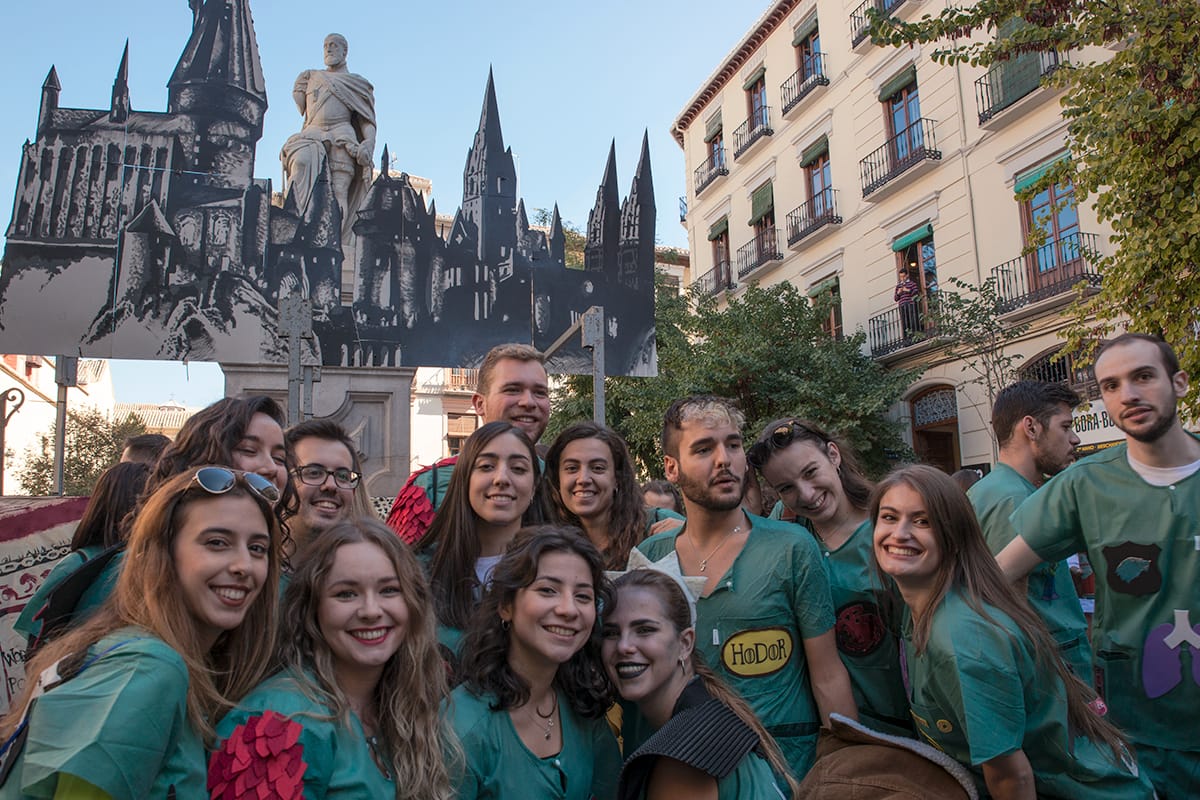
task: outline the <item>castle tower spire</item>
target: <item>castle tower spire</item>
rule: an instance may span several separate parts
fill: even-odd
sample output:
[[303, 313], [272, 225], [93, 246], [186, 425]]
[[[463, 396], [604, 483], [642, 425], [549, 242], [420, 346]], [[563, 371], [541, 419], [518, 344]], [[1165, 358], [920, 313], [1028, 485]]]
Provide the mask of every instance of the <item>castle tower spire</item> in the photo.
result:
[[511, 266], [512, 252], [517, 243], [516, 220], [516, 171], [511, 149], [504, 146], [492, 70], [490, 68], [480, 120], [464, 171], [464, 185], [461, 217], [469, 235], [475, 240], [477, 256], [483, 264], [505, 268]]
[[43, 129], [48, 125], [52, 112], [58, 109], [61, 86], [55, 67], [52, 65], [42, 86], [41, 103], [38, 121], [37, 138], [41, 139]]
[[604, 176], [598, 190], [595, 205], [589, 214], [585, 252], [585, 269], [589, 271], [598, 271], [616, 267], [618, 247], [620, 235], [620, 204], [617, 183], [615, 139], [611, 144]]
[[557, 266], [565, 268], [565, 235], [557, 202], [553, 209], [549, 239], [549, 248], [551, 261]]
[[129, 40], [126, 39], [124, 49], [113, 85], [110, 108], [110, 121], [117, 123], [124, 123], [128, 118], [130, 111], [130, 99], [128, 81]]
[[262, 118], [267, 106], [265, 82], [248, 0], [206, 0], [200, 9], [189, 39], [168, 83], [169, 93], [168, 110], [174, 114], [216, 108], [250, 126], [255, 133], [255, 141], [261, 136]]
[[653, 264], [655, 259], [654, 242], [655, 238], [656, 212], [648, 143], [648, 131], [645, 131], [638, 163], [630, 192], [622, 207], [620, 222], [620, 240], [617, 273], [619, 283], [635, 290], [648, 287], [639, 287], [639, 275], [653, 274], [652, 266], [648, 274], [639, 267]]

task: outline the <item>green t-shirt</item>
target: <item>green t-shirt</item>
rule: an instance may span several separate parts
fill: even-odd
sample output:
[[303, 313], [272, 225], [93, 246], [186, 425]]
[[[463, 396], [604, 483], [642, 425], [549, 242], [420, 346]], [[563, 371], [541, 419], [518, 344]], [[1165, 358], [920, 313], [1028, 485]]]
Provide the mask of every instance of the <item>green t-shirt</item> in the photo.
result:
[[257, 727], [265, 712], [273, 711], [300, 728], [294, 748], [299, 748], [298, 755], [306, 766], [303, 775], [303, 795], [305, 799], [395, 797], [395, 784], [376, 763], [359, 719], [351, 712], [349, 728], [339, 719], [333, 718], [330, 708], [305, 693], [301, 682], [314, 683], [314, 676], [282, 672], [267, 679], [243, 698], [236, 708], [224, 716], [217, 727], [218, 744], [213, 759], [214, 778], [225, 740], [235, 736], [245, 736], [245, 726], [250, 723], [256, 732], [244, 748], [247, 765], [233, 767], [253, 774], [269, 774], [274, 759], [269, 746], [270, 733]]
[[461, 744], [465, 760], [464, 774], [456, 781], [457, 797], [463, 800], [478, 798], [536, 798], [548, 800], [611, 800], [615, 798], [621, 765], [621, 757], [616, 740], [605, 719], [589, 720], [579, 717], [571, 708], [565, 696], [559, 691], [558, 704], [563, 746], [557, 755], [541, 758], [532, 753], [520, 739], [507, 710], [492, 710], [493, 696], [476, 696], [464, 686], [459, 686], [451, 694], [446, 707], [446, 714]]
[[1135, 743], [1172, 750], [1200, 751], [1200, 727], [1180, 710], [1200, 708], [1200, 472], [1166, 488], [1148, 485], [1128, 464], [1126, 447], [1123, 443], [1086, 458], [1055, 477], [1019, 507], [1012, 517], [1013, 527], [1043, 560], [1056, 561], [1076, 551], [1086, 551], [1096, 573], [1096, 604], [1092, 636], [1098, 691], [1104, 696], [1112, 719]]
[[[43, 622], [33, 618], [45, 605], [50, 592], [95, 556], [104, 552], [105, 548], [95, 545], [71, 552], [56, 564], [27, 603], [13, 626], [15, 630], [28, 638], [41, 634]], [[103, 603], [113, 591], [126, 553], [122, 550], [112, 557], [94, 583], [83, 592], [76, 606], [70, 627], [76, 627]]]
[[1154, 796], [1148, 780], [1123, 764], [1113, 764], [1095, 743], [1068, 731], [1065, 688], [1056, 673], [1048, 673], [1036, 664], [1031, 645], [1008, 615], [991, 606], [983, 606], [990, 620], [971, 608], [957, 589], [951, 589], [933, 613], [930, 639], [924, 652], [918, 655], [912, 645], [910, 618], [905, 624], [905, 648], [911, 692], [912, 714], [921, 738], [972, 769], [983, 792], [982, 764], [1022, 749], [1033, 769], [1038, 797], [1068, 800], [1148, 800]]
[[129, 627], [114, 631], [91, 647], [88, 654], [100, 656], [78, 675], [38, 698], [30, 709], [28, 738], [14, 770], [0, 791], [0, 798], [52, 798], [61, 773], [72, 774], [105, 792], [115, 800], [141, 800], [167, 797], [172, 790], [178, 800], [208, 799], [206, 784], [206, 757], [201, 739], [187, 718], [186, 701], [189, 674], [181, 655], [145, 630]]
[[873, 566], [873, 523], [869, 520], [863, 522], [837, 550], [829, 550], [822, 541], [818, 543], [828, 575], [836, 620], [835, 631], [839, 654], [848, 672], [856, 704], [863, 724], [881, 732], [912, 737], [913, 729], [901, 673], [896, 619], [889, 623], [879, 605], [883, 588]]
[[[827, 576], [813, 536], [793, 525], [746, 514], [751, 527], [745, 545], [710, 595], [697, 600], [696, 646], [710, 666], [747, 701], [779, 745], [796, 778], [803, 777], [813, 762], [819, 717], [809, 680], [802, 641], [824, 634], [834, 627], [834, 615]], [[654, 562], [674, 553], [678, 530], [649, 538], [637, 546]]]
[[[1059, 647], [1060, 653], [1072, 671], [1086, 683], [1091, 684], [1093, 680], [1091, 648], [1088, 639], [1087, 625], [1066, 560], [1043, 562], [1028, 576], [1028, 598], [1031, 605], [1040, 615]], [[967, 493], [974, 507], [989, 548], [993, 554], [997, 554], [1017, 536], [1009, 520], [1013, 512], [1036, 491], [1036, 487], [1010, 466], [997, 462], [989, 474], [972, 486]]]

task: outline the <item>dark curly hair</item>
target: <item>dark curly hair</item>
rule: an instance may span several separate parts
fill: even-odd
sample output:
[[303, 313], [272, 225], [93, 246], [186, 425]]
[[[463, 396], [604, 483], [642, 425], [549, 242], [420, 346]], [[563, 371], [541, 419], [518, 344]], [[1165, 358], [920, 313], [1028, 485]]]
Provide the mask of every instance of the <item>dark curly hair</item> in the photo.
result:
[[547, 554], [561, 552], [578, 555], [587, 563], [595, 591], [597, 613], [588, 641], [570, 659], [559, 666], [554, 682], [578, 715], [590, 719], [601, 719], [612, 704], [614, 695], [603, 669], [600, 653], [600, 609], [610, 607], [613, 601], [611, 586], [605, 576], [601, 555], [578, 527], [559, 525], [539, 525], [522, 529], [510, 544], [504, 556], [494, 569], [490, 587], [473, 616], [462, 644], [461, 676], [466, 687], [477, 696], [488, 694], [494, 695], [493, 710], [507, 710], [524, 704], [530, 697], [530, 687], [526, 680], [513, 669], [509, 661], [510, 631], [500, 624], [500, 610], [513, 604], [519, 591], [536, 581], [540, 560]]

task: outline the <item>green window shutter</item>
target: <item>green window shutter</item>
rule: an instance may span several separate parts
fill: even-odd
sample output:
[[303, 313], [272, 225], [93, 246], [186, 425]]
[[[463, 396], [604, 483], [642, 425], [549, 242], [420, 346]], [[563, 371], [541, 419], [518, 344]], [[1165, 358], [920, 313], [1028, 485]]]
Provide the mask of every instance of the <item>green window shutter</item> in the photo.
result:
[[747, 79], [742, 86], [745, 91], [750, 91], [757, 81], [764, 76], [766, 70], [765, 66], [759, 66]]
[[793, 47], [799, 46], [809, 38], [818, 28], [818, 19], [816, 14], [796, 29], [792, 43]]
[[894, 240], [892, 247], [893, 252], [900, 252], [906, 249], [910, 246], [932, 236], [933, 234], [933, 229], [931, 224], [928, 223]]
[[893, 77], [883, 84], [880, 90], [879, 97], [880, 102], [885, 102], [899, 91], [907, 86], [916, 82], [916, 69], [915, 65], [910, 65], [904, 70]]
[[704, 143], [708, 143], [719, 136], [722, 132], [722, 115], [719, 110], [715, 115], [706, 122]]
[[709, 241], [713, 241], [717, 239], [728, 231], [728, 216], [723, 217], [711, 226], [707, 237]]
[[1038, 182], [1049, 170], [1060, 162], [1070, 158], [1069, 152], [1065, 152], [1025, 172], [1018, 175], [1014, 186], [1014, 194], [1019, 194], [1026, 190]]
[[838, 277], [835, 275], [825, 279], [812, 286], [807, 293], [810, 298], [816, 298], [828, 293], [838, 286]]
[[761, 219], [773, 210], [773, 184], [769, 181], [754, 191], [751, 196], [752, 214], [751, 218], [748, 224], [753, 225], [760, 221]]
[[829, 148], [828, 143], [828, 139], [826, 135], [822, 135], [818, 140], [804, 150], [801, 155], [800, 166], [804, 168], [808, 167], [823, 155], [827, 153]]

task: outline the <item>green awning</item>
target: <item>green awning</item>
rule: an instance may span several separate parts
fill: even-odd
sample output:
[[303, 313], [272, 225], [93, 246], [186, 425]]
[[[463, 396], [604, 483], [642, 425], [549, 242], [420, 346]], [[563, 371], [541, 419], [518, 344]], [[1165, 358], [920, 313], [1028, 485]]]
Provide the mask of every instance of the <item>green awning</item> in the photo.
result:
[[757, 223], [765, 216], [773, 210], [773, 184], [769, 181], [753, 192], [751, 196], [752, 214], [748, 224], [753, 225]]
[[709, 241], [713, 241], [717, 239], [728, 231], [728, 216], [723, 217], [711, 226], [707, 237]]
[[792, 43], [793, 47], [798, 46], [805, 42], [818, 28], [818, 17], [814, 14], [811, 18], [797, 28], [794, 35]]
[[1019, 194], [1026, 190], [1035, 184], [1052, 168], [1062, 161], [1070, 158], [1070, 152], [1063, 152], [1057, 156], [1025, 172], [1018, 175], [1014, 186], [1014, 193]]
[[802, 168], [808, 167], [820, 157], [828, 152], [829, 147], [828, 143], [828, 139], [826, 135], [822, 135], [818, 140], [804, 150], [801, 155], [800, 164]]
[[835, 275], [827, 278], [810, 287], [807, 294], [812, 298], [816, 298], [828, 293], [838, 287], [839, 278]]
[[706, 122], [704, 143], [708, 143], [719, 136], [722, 132], [722, 113], [719, 111]]
[[750, 91], [754, 85], [756, 83], [764, 76], [766, 70], [765, 66], [759, 66], [747, 79], [742, 86], [745, 91]]
[[931, 224], [928, 223], [897, 238], [892, 245], [893, 252], [902, 252], [910, 246], [927, 238], [933, 237], [933, 229]]
[[882, 85], [879, 95], [879, 101], [885, 102], [898, 92], [907, 86], [916, 82], [916, 69], [915, 65], [910, 65], [906, 69], [894, 76]]

